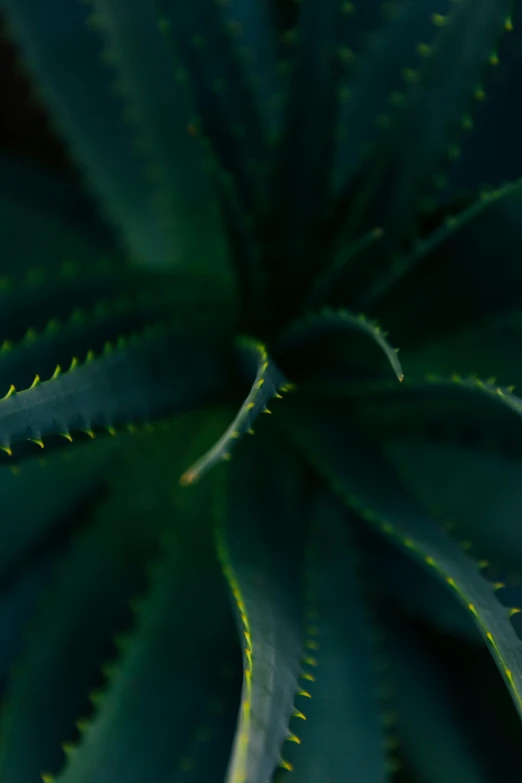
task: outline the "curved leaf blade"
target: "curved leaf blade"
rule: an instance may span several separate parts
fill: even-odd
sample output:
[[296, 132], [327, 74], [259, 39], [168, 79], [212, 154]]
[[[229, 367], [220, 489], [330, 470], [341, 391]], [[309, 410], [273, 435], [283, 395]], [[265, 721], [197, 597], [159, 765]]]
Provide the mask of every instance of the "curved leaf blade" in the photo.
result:
[[[519, 262], [522, 249], [519, 227], [519, 217], [522, 206], [522, 190], [515, 181], [505, 189], [486, 196], [483, 211], [477, 202], [476, 219], [460, 222], [458, 231], [445, 232], [444, 227], [433, 235], [434, 246], [427, 237], [426, 255], [396, 278], [394, 285], [378, 301], [379, 316], [390, 329], [407, 355], [438, 339], [450, 339], [456, 331], [469, 328], [519, 307], [522, 294], [522, 276]], [[373, 270], [372, 284], [379, 279], [379, 274]], [[437, 238], [446, 238], [439, 245]], [[493, 272], [491, 258], [495, 259]]]
[[132, 337], [113, 346], [108, 344], [98, 359], [89, 354], [81, 366], [75, 358], [68, 371], [62, 374], [58, 366], [51, 380], [40, 382], [38, 375], [29, 389], [17, 393], [13, 386], [4, 399], [0, 401], [0, 445], [9, 455], [13, 446], [33, 441], [43, 448], [44, 439], [52, 435], [65, 435], [70, 441], [72, 432], [83, 431], [93, 437], [96, 431], [106, 430], [111, 434], [115, 427], [131, 425], [192, 408], [195, 402], [208, 399], [209, 395], [223, 392], [223, 380], [219, 349], [214, 351], [207, 341], [194, 342], [188, 350], [185, 338], [174, 338], [166, 332], [153, 330], [142, 337]]
[[441, 225], [425, 238], [418, 241], [411, 252], [397, 258], [390, 269], [382, 276], [377, 279], [365, 295], [363, 301], [365, 307], [371, 308], [395, 285], [400, 285], [400, 280], [432, 253], [438, 252], [451, 244], [454, 235], [481, 219], [483, 213], [495, 206], [501, 209], [503, 200], [513, 200], [522, 190], [522, 179], [505, 184], [496, 190], [484, 190], [477, 199], [460, 211], [447, 217]]
[[[76, 734], [75, 721], [89, 710], [89, 693], [100, 684], [100, 666], [115, 653], [113, 636], [128, 627], [131, 620], [129, 601], [144, 587], [144, 569], [157, 550], [157, 535], [165, 521], [163, 506], [165, 491], [156, 485], [153, 513], [144, 515], [140, 505], [147, 482], [144, 471], [139, 471], [135, 465], [134, 474], [127, 470], [124, 478], [112, 482], [112, 495], [96, 512], [90, 525], [78, 535], [61, 558], [44, 603], [40, 606], [8, 691], [8, 700], [2, 718], [2, 742], [0, 754], [0, 774], [14, 783], [25, 783], [38, 777], [43, 772], [57, 772], [63, 761], [62, 743], [71, 741]], [[132, 494], [127, 483], [132, 476]]]
[[273, 397], [280, 397], [279, 392], [290, 388], [283, 375], [268, 354], [264, 345], [254, 341], [245, 339], [238, 343], [238, 352], [240, 360], [244, 363], [249, 371], [254, 367], [256, 368], [255, 380], [248, 395], [234, 419], [218, 441], [188, 469], [183, 474], [180, 478], [180, 484], [185, 485], [194, 484], [211, 469], [222, 461], [227, 461], [231, 459], [232, 451], [246, 433], [253, 433], [252, 426], [259, 415], [264, 412], [271, 413], [266, 406]]
[[227, 783], [270, 783], [277, 765], [286, 765], [280, 750], [289, 732], [288, 725], [294, 709], [294, 699], [300, 690], [299, 679], [304, 648], [301, 596], [300, 543], [302, 536], [299, 530], [303, 508], [303, 481], [291, 459], [281, 451], [251, 442], [245, 445], [243, 459], [231, 464], [229, 495], [224, 505], [222, 524], [218, 532], [218, 551], [235, 606], [238, 628], [243, 648], [244, 679], [241, 706], [231, 758], [226, 778]]
[[419, 56], [415, 46], [433, 38], [435, 31], [431, 22], [432, 13], [439, 13], [448, 0], [425, 0], [421, 3], [410, 0], [396, 5], [378, 30], [374, 34], [369, 47], [355, 62], [354, 74], [347, 86], [347, 93], [341, 103], [338, 120], [340, 136], [336, 146], [335, 164], [333, 169], [335, 193], [340, 192], [348, 183], [360, 164], [365, 145], [374, 140], [381, 124], [386, 124], [391, 100], [403, 86], [402, 75], [406, 69], [416, 67]]
[[296, 783], [320, 783], [337, 780], [387, 781], [385, 739], [380, 719], [381, 707], [377, 692], [378, 684], [375, 680], [375, 651], [371, 641], [372, 625], [361, 589], [355, 531], [350, 529], [350, 517], [334, 497], [321, 493], [314, 504], [308, 563], [308, 591], [313, 598], [310, 608], [316, 619], [310, 620], [309, 646], [313, 648], [305, 660], [305, 665], [312, 681], [309, 686], [311, 699], [302, 707], [306, 720], [294, 720], [291, 726], [299, 740], [298, 744], [288, 743], [287, 757], [292, 765]]
[[146, 177], [146, 159], [136, 151], [135, 130], [125, 117], [125, 101], [109, 89], [113, 78], [109, 66], [102, 62], [103, 40], [87, 7], [81, 3], [71, 3], [66, 0], [56, 0], [51, 17], [46, 8], [29, 0], [1, 0], [13, 35], [20, 45], [28, 66], [36, 79], [59, 128], [68, 142], [73, 155], [81, 167], [88, 184], [102, 200], [126, 249], [136, 262], [168, 265], [172, 249], [166, 235], [162, 216], [153, 199], [154, 191]]
[[500, 450], [485, 447], [474, 449], [464, 444], [450, 440], [446, 442], [430, 441], [427, 435], [423, 438], [407, 439], [388, 438], [384, 447], [402, 480], [410, 487], [412, 493], [425, 507], [436, 509], [437, 516], [451, 525], [453, 535], [472, 544], [479, 557], [489, 560], [502, 568], [519, 570], [522, 556], [522, 532], [518, 523], [522, 499], [522, 459], [503, 454]]
[[481, 639], [469, 614], [438, 581], [433, 579], [428, 572], [404, 553], [402, 553], [369, 528], [362, 537], [363, 548], [368, 551], [365, 566], [365, 576], [372, 594], [388, 609], [401, 615], [417, 619], [444, 633], [448, 633], [471, 642], [480, 643]]
[[522, 715], [522, 667], [521, 644], [512, 625], [510, 611], [498, 601], [493, 584], [489, 583], [479, 571], [477, 566], [433, 521], [395, 474], [389, 461], [383, 459], [379, 444], [371, 441], [368, 436], [357, 433], [353, 419], [343, 430], [343, 412], [332, 405], [327, 409], [317, 410], [307, 406], [298, 411], [297, 405], [291, 413], [295, 416], [291, 424], [288, 410], [286, 421], [294, 438], [306, 450], [309, 460], [350, 507], [393, 543], [416, 559], [447, 587], [468, 611], [485, 641], [506, 683], [518, 712]]
[[51, 452], [43, 461], [40, 455], [26, 459], [23, 466], [14, 466], [12, 471], [5, 463], [0, 469], [0, 507], [2, 511], [2, 519], [0, 527], [0, 584], [6, 584], [28, 565], [36, 552], [44, 550], [65, 531], [65, 537], [72, 528], [72, 521], [79, 511], [103, 486], [112, 466], [117, 465], [117, 442], [104, 438], [97, 443], [80, 445], [71, 452]]
[[[150, 590], [138, 606], [136, 628], [125, 646], [123, 658], [116, 663], [94, 719], [84, 728], [80, 744], [71, 752], [67, 763], [57, 779], [61, 783], [81, 783], [95, 779], [108, 783], [116, 778], [137, 783], [151, 775], [163, 783], [186, 779], [186, 771], [197, 773], [197, 760], [193, 751], [204, 753], [204, 745], [196, 739], [211, 717], [216, 688], [221, 693], [227, 687], [231, 696], [239, 697], [239, 682], [219, 683], [219, 663], [236, 663], [237, 646], [231, 613], [215, 553], [212, 534], [214, 485], [208, 484], [195, 503], [173, 502], [163, 497], [164, 517], [174, 517], [176, 524], [172, 529], [172, 518], [164, 534], [160, 559], [153, 569]], [[233, 723], [227, 723], [230, 732], [221, 751], [222, 769], [214, 768], [211, 775], [217, 780], [225, 771], [227, 746], [232, 741]], [[168, 484], [163, 484], [163, 492], [168, 495]]]
[[[418, 77], [418, 81], [414, 81], [392, 130], [389, 149], [393, 159], [393, 168], [397, 175], [393, 180], [392, 191], [387, 201], [389, 212], [386, 224], [391, 226], [398, 237], [410, 228], [413, 215], [417, 210], [415, 202], [419, 194], [419, 188], [425, 185], [433, 175], [447, 146], [454, 141], [452, 135], [479, 85], [484, 69], [495, 56], [495, 46], [500, 36], [511, 24], [509, 15], [513, 4], [511, 0], [458, 0], [445, 17], [435, 13], [431, 19], [440, 31]], [[428, 115], [431, 121], [424, 121]]]
[[[305, 367], [299, 352], [306, 354], [306, 365], [312, 365], [313, 343], [318, 342], [320, 355], [324, 358], [332, 348], [333, 338], [345, 336], [353, 341], [347, 344], [351, 351], [346, 350], [346, 355], [355, 354], [357, 358], [354, 369], [358, 370], [358, 365], [364, 365], [364, 361], [360, 357], [364, 355], [365, 343], [373, 349], [377, 348], [380, 354], [379, 359], [384, 357], [399, 381], [403, 382], [404, 374], [398, 356], [398, 351], [391, 346], [387, 340], [387, 336], [376, 322], [369, 319], [363, 314], [355, 314], [344, 309], [334, 310], [326, 307], [318, 313], [311, 313], [304, 318], [290, 324], [275, 340], [273, 350], [277, 357], [281, 356], [281, 362], [291, 363], [290, 376], [298, 378], [301, 372], [313, 374]], [[368, 352], [368, 364], [373, 364], [375, 349]], [[339, 342], [339, 351], [342, 347], [342, 342]], [[347, 361], [347, 370], [351, 369]]]
[[222, 169], [230, 174], [240, 201], [250, 214], [264, 202], [263, 181], [265, 174], [268, 135], [264, 115], [260, 112], [259, 98], [251, 82], [248, 65], [239, 57], [234, 25], [228, 25], [230, 11], [225, 5], [206, 0], [199, 0], [182, 6], [174, 0], [157, 0], [161, 15], [159, 21], [162, 32], [179, 53], [187, 82], [191, 85], [195, 108], [201, 120], [201, 128]]
[[[210, 165], [204, 145], [191, 134], [194, 111], [186, 83], [181, 76], [183, 68], [175, 51], [161, 32], [154, 4], [145, 0], [132, 0], [124, 5], [114, 0], [90, 0], [102, 36], [106, 42], [106, 56], [111, 58], [112, 66], [133, 111], [133, 118], [145, 149], [152, 185], [156, 187], [155, 204], [162, 217], [169, 255], [146, 258], [148, 266], [157, 265], [226, 276], [228, 269], [228, 243]], [[166, 85], [164, 77], [171, 74]]]

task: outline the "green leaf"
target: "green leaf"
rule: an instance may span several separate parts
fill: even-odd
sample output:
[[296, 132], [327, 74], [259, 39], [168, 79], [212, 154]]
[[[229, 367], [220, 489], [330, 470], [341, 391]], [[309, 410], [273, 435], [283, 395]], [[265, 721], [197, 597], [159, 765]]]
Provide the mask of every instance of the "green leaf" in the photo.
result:
[[[14, 345], [9, 341], [5, 341], [0, 349], [0, 392], [6, 394], [12, 384], [18, 389], [29, 388], [36, 374], [43, 379], [52, 376], [58, 366], [65, 368], [70, 365], [74, 357], [82, 357], [102, 352], [108, 343], [120, 341], [159, 322], [170, 322], [181, 330], [176, 321], [181, 321], [185, 329], [190, 327], [190, 320], [183, 318], [183, 312], [171, 313], [176, 299], [169, 288], [165, 287], [160, 291], [149, 288], [110, 300], [97, 302], [91, 310], [75, 309], [67, 320], [61, 322], [55, 318], [50, 319], [40, 331], [30, 327], [22, 339]], [[204, 325], [198, 321], [198, 327]]]
[[[351, 399], [357, 409], [357, 416], [376, 433], [423, 435], [429, 430], [479, 443], [512, 443], [514, 434], [522, 424], [522, 400], [512, 392], [512, 388], [498, 387], [493, 378], [484, 381], [474, 376], [464, 377], [457, 375], [448, 377], [433, 375], [422, 380], [408, 379], [399, 387], [386, 382], [355, 386], [351, 391], [346, 385], [344, 389], [345, 399]], [[326, 390], [327, 395], [335, 391], [333, 387]], [[340, 388], [337, 393], [342, 397], [344, 391]]]
[[329, 191], [335, 140], [335, 121], [340, 83], [345, 67], [340, 53], [350, 15], [343, 10], [345, 4], [336, 1], [308, 0], [300, 4], [297, 26], [293, 32], [294, 42], [289, 64], [289, 73], [282, 130], [275, 153], [271, 210], [273, 223], [271, 233], [278, 245], [278, 263], [273, 271], [276, 275], [289, 268], [293, 271], [292, 284], [296, 285], [296, 277], [307, 271], [315, 260], [321, 240], [318, 218], [324, 214]]
[[[432, 14], [447, 5], [448, 0], [423, 0], [422, 4], [415, 0], [404, 0], [391, 8], [386, 19], [378, 30], [373, 33], [366, 51], [355, 59], [353, 76], [348, 82], [340, 101], [338, 125], [339, 131], [333, 175], [334, 192], [341, 192], [347, 185], [360, 166], [363, 154], [377, 136], [380, 127], [386, 127], [394, 100], [400, 100], [400, 90], [404, 88], [402, 76], [405, 70], [416, 67], [419, 61], [418, 44], [431, 42], [435, 34], [431, 21]], [[361, 3], [352, 4], [354, 18], [364, 10]]]
[[[366, 310], [367, 294], [390, 268], [400, 248], [418, 238], [423, 203], [421, 199], [436, 191], [435, 177], [440, 175], [443, 162], [459, 154], [458, 142], [464, 126], [470, 121], [467, 112], [474, 96], [482, 96], [483, 90], [480, 81], [489, 62], [494, 64], [497, 58], [494, 46], [505, 28], [512, 29], [509, 16], [512, 0], [460, 0], [451, 4], [447, 16], [438, 9], [430, 17], [438, 32], [432, 46], [430, 41], [419, 41], [424, 63], [419, 70], [408, 68], [403, 72], [407, 85], [405, 93], [396, 95], [397, 111], [390, 117], [389, 128], [374, 152], [350, 206], [347, 229], [341, 237], [343, 245], [376, 226], [383, 227], [385, 234], [378, 253], [355, 266], [346, 282], [349, 287], [352, 305]], [[430, 290], [430, 301], [436, 300]]]
[[443, 780], [448, 783], [485, 783], [489, 778], [474, 753], [469, 734], [469, 726], [460, 720], [454, 709], [454, 696], [451, 686], [430, 650], [418, 640], [401, 625], [392, 627], [388, 623], [385, 644], [389, 664], [388, 677], [394, 689], [394, 698], [397, 711], [397, 728], [400, 738], [402, 752], [412, 769], [424, 783], [439, 783]]
[[473, 545], [480, 559], [492, 559], [500, 565], [510, 565], [519, 570], [522, 545], [517, 524], [521, 462], [520, 440], [522, 433], [522, 403], [518, 397], [492, 383], [457, 377], [451, 379], [435, 377], [425, 381], [405, 381], [398, 396], [392, 386], [374, 387], [370, 393], [358, 396], [353, 414], [376, 433], [398, 471], [413, 493], [431, 510], [436, 510], [444, 522], [453, 525], [460, 539]]
[[378, 696], [379, 683], [375, 679], [375, 650], [372, 641], [372, 625], [362, 592], [355, 531], [350, 529], [350, 517], [334, 497], [322, 493], [313, 504], [307, 589], [309, 595], [308, 650], [305, 667], [311, 679], [309, 687], [311, 698], [302, 708], [306, 721], [294, 719], [291, 726], [298, 744], [289, 743], [286, 755], [294, 770], [292, 777], [298, 783], [322, 783], [336, 780], [387, 781], [385, 739], [380, 719], [381, 706]]
[[[455, 238], [459, 241], [458, 237], [461, 232], [466, 232], [468, 226], [476, 227], [479, 221], [483, 222], [486, 213], [494, 207], [496, 211], [502, 208], [504, 200], [508, 203], [517, 199], [522, 190], [522, 179], [506, 184], [496, 190], [483, 190], [478, 198], [461, 210], [453, 214], [448, 215], [438, 227], [424, 238], [418, 241], [411, 252], [398, 256], [389, 271], [375, 281], [363, 300], [366, 307], [373, 307], [388, 291], [401, 283], [401, 278], [406, 275], [418, 265], [422, 265], [429, 256], [440, 251], [447, 253]], [[477, 263], [475, 258], [472, 263]]]
[[33, 616], [41, 598], [42, 592], [48, 586], [57, 557], [55, 553], [51, 555], [46, 552], [35, 556], [26, 563], [25, 568], [21, 574], [14, 574], [8, 585], [2, 584], [2, 589], [0, 593], [0, 624], [2, 643], [0, 647], [0, 694], [3, 699], [8, 682], [11, 677], [13, 664], [20, 655], [25, 639], [28, 624]]
[[[519, 261], [522, 249], [518, 218], [522, 208], [522, 187], [516, 182], [486, 196], [485, 200], [471, 203], [467, 215], [475, 218], [467, 220], [466, 212], [449, 219], [449, 227], [442, 227], [420, 242], [418, 259], [414, 248], [411, 256], [395, 263], [407, 263], [404, 272], [389, 280], [394, 284], [374, 303], [380, 317], [392, 332], [406, 357], [423, 350], [427, 343], [444, 341], [448, 350], [447, 361], [453, 363], [460, 357], [451, 355], [451, 341], [456, 332], [488, 324], [492, 320], [518, 308], [522, 294], [522, 278]], [[371, 285], [379, 285], [380, 275], [375, 269]], [[431, 367], [432, 371], [448, 372], [447, 368]], [[452, 219], [458, 221], [457, 232], [452, 229]], [[493, 269], [491, 262], [492, 257], [495, 261]], [[474, 370], [480, 372], [478, 365]]]
[[521, 644], [511, 623], [511, 612], [500, 604], [493, 585], [484, 578], [473, 561], [434, 522], [427, 510], [422, 507], [394, 473], [392, 465], [382, 455], [379, 445], [357, 431], [354, 418], [347, 421], [342, 408], [332, 404], [326, 409], [308, 407], [288, 409], [284, 424], [290, 427], [294, 438], [306, 452], [310, 461], [348, 505], [397, 546], [407, 552], [445, 585], [470, 613], [486, 643], [506, 683], [518, 711], [522, 715], [522, 669]]
[[237, 342], [237, 353], [239, 361], [243, 364], [243, 369], [252, 375], [255, 370], [255, 379], [250, 391], [232, 422], [215, 444], [189, 468], [184, 472], [180, 479], [182, 485], [194, 484], [213, 467], [221, 462], [231, 459], [232, 451], [246, 433], [253, 433], [252, 427], [258, 416], [262, 413], [271, 413], [267, 406], [273, 397], [282, 397], [278, 392], [290, 389], [283, 375], [268, 354], [264, 345], [249, 339], [245, 338]]
[[181, 77], [182, 66], [175, 52], [159, 29], [158, 16], [153, 3], [143, 0], [133, 0], [123, 6], [115, 0], [90, 0], [103, 42], [105, 55], [109, 60], [120, 89], [125, 94], [147, 161], [147, 168], [155, 193], [155, 204], [162, 218], [169, 249], [168, 255], [147, 258], [148, 265], [158, 264], [181, 269], [226, 275], [228, 268], [228, 247], [209, 160], [204, 145], [189, 132], [194, 112], [187, 86]]
[[56, 268], [41, 266], [32, 267], [23, 274], [18, 270], [11, 276], [0, 277], [0, 326], [4, 349], [6, 343], [20, 340], [29, 332], [55, 327], [55, 320], [63, 321], [83, 310], [106, 309], [108, 302], [131, 298], [138, 302], [142, 297], [158, 296], [159, 305], [171, 294], [173, 307], [177, 301], [179, 308], [184, 299], [197, 301], [202, 299], [201, 288], [184, 279], [172, 277], [157, 278], [147, 274], [126, 270], [123, 276], [121, 267], [100, 258], [84, 266], [68, 260]]
[[49, 453], [42, 461], [40, 454], [27, 459], [21, 467], [17, 465], [12, 470], [4, 464], [0, 469], [0, 507], [2, 511], [2, 521], [0, 527], [0, 581], [5, 584], [27, 565], [36, 550], [46, 546], [46, 542], [51, 539], [63, 529], [68, 530], [76, 513], [103, 484], [110, 465], [114, 464], [117, 441], [105, 439], [93, 444], [80, 445], [72, 452]]
[[71, 741], [75, 735], [74, 722], [89, 710], [88, 693], [100, 684], [100, 665], [115, 653], [113, 635], [129, 627], [130, 621], [129, 601], [144, 587], [144, 568], [157, 550], [159, 530], [171, 519], [167, 500], [168, 486], [152, 479], [158, 467], [152, 453], [139, 456], [148, 460], [147, 470], [130, 449], [124, 472], [116, 481], [111, 479], [111, 496], [95, 513], [91, 524], [79, 534], [61, 558], [52, 583], [40, 608], [11, 683], [2, 721], [2, 748], [0, 754], [0, 773], [3, 778], [22, 783], [35, 780], [41, 772], [56, 772], [62, 761], [61, 743]]
[[223, 503], [222, 522], [218, 538], [218, 547], [223, 568], [236, 607], [237, 621], [243, 652], [244, 675], [240, 714], [229, 767], [226, 778], [227, 783], [269, 783], [277, 766], [285, 764], [281, 751], [284, 740], [288, 738], [290, 717], [294, 711], [294, 698], [302, 689], [299, 682], [304, 644], [301, 598], [303, 589], [300, 557], [303, 540], [302, 525], [305, 497], [303, 479], [293, 461], [277, 444], [259, 443], [260, 437], [245, 444], [242, 459], [231, 464], [228, 493]]
[[482, 378], [496, 377], [502, 385], [512, 384], [518, 389], [522, 383], [522, 368], [519, 362], [520, 347], [522, 335], [522, 309], [516, 308], [499, 314], [490, 318], [481, 319], [471, 326], [456, 330], [448, 336], [444, 336], [406, 353], [405, 362], [411, 375], [424, 375], [428, 370], [437, 374], [450, 375], [459, 372], [464, 375], [475, 374]]
[[478, 555], [502, 567], [519, 571], [522, 560], [522, 531], [518, 521], [522, 500], [522, 459], [505, 455], [493, 448], [472, 448], [461, 443], [431, 441], [426, 437], [411, 439], [390, 438], [386, 441], [385, 448], [399, 474], [412, 493], [425, 507], [435, 509], [440, 519], [451, 525], [453, 535], [472, 544]]
[[[177, 775], [169, 779], [169, 783], [223, 783], [237, 720], [237, 715], [240, 698], [240, 677], [242, 669], [240, 659], [237, 670], [231, 663], [225, 665], [215, 678], [211, 688], [212, 696], [202, 712], [201, 720], [190, 742], [185, 756], [180, 760]], [[237, 645], [230, 656], [230, 660], [236, 662], [239, 652]]]
[[[147, 155], [132, 116], [127, 115], [126, 96], [121, 94], [111, 63], [103, 61], [104, 39], [97, 25], [98, 21], [84, 4], [58, 0], [53, 5], [53, 13], [29, 0], [3, 0], [2, 4], [13, 36], [20, 45], [23, 57], [35, 80], [59, 130], [64, 136], [91, 189], [101, 200], [123, 243], [133, 259], [139, 263], [167, 266], [172, 262], [172, 239], [165, 214], [154, 201], [155, 185], [146, 177]], [[154, 56], [154, 50], [148, 50], [143, 62]], [[162, 41], [158, 31], [156, 45], [161, 48]]]
[[230, 173], [240, 200], [250, 214], [264, 202], [263, 181], [266, 174], [268, 130], [259, 103], [259, 98], [250, 79], [250, 69], [240, 55], [235, 25], [229, 25], [233, 13], [225, 5], [206, 0], [196, 0], [189, 4], [180, 4], [174, 0], [158, 0], [157, 5], [161, 12], [160, 27], [165, 37], [178, 52], [184, 72], [184, 78], [191, 87], [195, 108], [201, 122], [201, 128], [222, 169]]
[[368, 529], [362, 538], [363, 548], [372, 554], [365, 561], [365, 577], [371, 591], [388, 609], [422, 621], [437, 630], [457, 636], [472, 642], [481, 642], [480, 636], [469, 614], [439, 582], [433, 579], [428, 572], [404, 553], [399, 551], [376, 533], [373, 529]]
[[238, 51], [243, 59], [243, 66], [250, 78], [254, 80], [254, 88], [259, 97], [262, 121], [267, 123], [269, 133], [273, 133], [278, 129], [280, 122], [281, 82], [277, 58], [277, 32], [271, 20], [271, 10], [266, 3], [253, 3], [248, 0], [231, 0], [222, 6], [225, 22], [237, 38]]
[[12, 386], [4, 399], [0, 401], [0, 446], [9, 454], [14, 446], [32, 441], [43, 448], [45, 438], [54, 435], [63, 435], [70, 440], [72, 433], [82, 431], [93, 437], [97, 430], [114, 434], [114, 428], [149, 422], [154, 418], [165, 417], [193, 407], [196, 402], [201, 402], [223, 391], [224, 378], [221, 363], [223, 356], [218, 346], [195, 340], [188, 349], [186, 338], [174, 337], [161, 330], [154, 329], [141, 336], [131, 336], [128, 340], [118, 341], [116, 347], [108, 343], [99, 359], [89, 354], [81, 366], [75, 358], [69, 369], [62, 374], [59, 367], [50, 380], [40, 382], [38, 375], [29, 389], [18, 392]]
[[[494, 63], [496, 58], [495, 47], [502, 33], [511, 26], [509, 16], [513, 0], [458, 0], [445, 17], [435, 13], [431, 19], [440, 30], [420, 72], [413, 79], [405, 98], [404, 108], [400, 109], [392, 127], [387, 153], [392, 161], [393, 183], [388, 198], [386, 225], [392, 227], [396, 238], [412, 229], [412, 219], [418, 210], [417, 201], [420, 189], [430, 182], [440, 164], [441, 157], [451, 149], [464, 113], [472, 99], [481, 95], [480, 81], [488, 62]], [[428, 115], [431, 121], [424, 121]]]
[[[124, 647], [123, 657], [110, 668], [108, 686], [100, 699], [96, 716], [84, 727], [80, 743], [71, 752], [64, 768], [58, 777], [59, 783], [78, 783], [95, 780], [111, 782], [115, 779], [139, 782], [150, 776], [159, 783], [186, 779], [184, 769], [197, 771], [197, 760], [192, 753], [205, 753], [203, 741], [197, 745], [197, 738], [210, 718], [217, 694], [227, 697], [227, 684], [220, 680], [219, 668], [224, 664], [240, 663], [235, 657], [238, 653], [231, 613], [215, 553], [212, 534], [214, 485], [210, 483], [188, 503], [184, 492], [179, 505], [166, 497], [172, 493], [161, 470], [161, 484], [164, 496], [158, 499], [165, 521], [170, 518], [159, 561], [152, 570], [150, 590], [136, 608], [137, 616], [134, 633]], [[233, 723], [228, 721], [229, 734], [215, 762], [221, 758], [222, 768], [213, 768], [210, 779], [222, 780], [233, 731]], [[233, 680], [228, 684], [229, 696], [240, 697]]]
[[[274, 341], [273, 351], [289, 376], [299, 381], [314, 381], [318, 376], [322, 378], [332, 369], [335, 375], [345, 366], [349, 375], [357, 378], [358, 372], [362, 371], [365, 380], [384, 364], [384, 358], [400, 382], [404, 376], [397, 352], [387, 341], [387, 336], [375, 321], [371, 321], [362, 314], [356, 315], [346, 310], [334, 310], [326, 308], [318, 313], [311, 313], [304, 318], [290, 324]], [[351, 367], [352, 355], [357, 358]]]

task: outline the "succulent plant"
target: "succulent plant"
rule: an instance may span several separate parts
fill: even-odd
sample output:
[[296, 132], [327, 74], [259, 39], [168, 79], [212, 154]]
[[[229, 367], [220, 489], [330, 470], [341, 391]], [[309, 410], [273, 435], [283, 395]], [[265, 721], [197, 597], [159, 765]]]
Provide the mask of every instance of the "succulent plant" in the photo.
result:
[[89, 194], [30, 163], [3, 158], [1, 173], [0, 400], [0, 678], [4, 701], [0, 722], [0, 783], [183, 783], [353, 782], [479, 783], [518, 780], [516, 754], [522, 702], [522, 655], [517, 578], [522, 566], [521, 400], [509, 384], [519, 382], [522, 311], [522, 183], [508, 144], [497, 144], [505, 116], [518, 128], [510, 64], [521, 55], [511, 0], [398, 0], [382, 8], [378, 2], [230, 0], [2, 0], [11, 36]]

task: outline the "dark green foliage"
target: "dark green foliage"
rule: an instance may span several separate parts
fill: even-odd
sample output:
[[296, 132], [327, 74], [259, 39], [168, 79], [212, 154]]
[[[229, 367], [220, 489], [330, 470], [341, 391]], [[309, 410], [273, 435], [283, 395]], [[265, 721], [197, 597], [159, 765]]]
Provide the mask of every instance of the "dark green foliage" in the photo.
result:
[[[306, 0], [0, 0], [18, 54], [100, 213], [74, 186], [19, 160], [0, 159], [0, 426], [0, 783], [279, 783], [492, 783], [517, 781], [522, 707], [522, 479], [522, 400], [515, 391], [521, 377], [522, 250], [520, 142], [498, 149], [507, 127], [520, 128], [520, 6], [509, 0]], [[450, 671], [463, 661], [465, 676]]]

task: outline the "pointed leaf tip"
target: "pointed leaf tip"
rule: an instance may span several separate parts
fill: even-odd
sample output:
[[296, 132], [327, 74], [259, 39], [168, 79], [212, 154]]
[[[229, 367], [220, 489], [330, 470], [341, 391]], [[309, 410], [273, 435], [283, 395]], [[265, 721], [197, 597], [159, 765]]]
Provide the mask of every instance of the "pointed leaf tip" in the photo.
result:
[[[399, 382], [404, 381], [404, 373], [398, 355], [398, 349], [394, 349], [387, 340], [387, 335], [376, 322], [372, 321], [363, 314], [356, 314], [344, 309], [332, 309], [327, 307], [318, 312], [311, 313], [304, 318], [294, 322], [279, 336], [275, 347], [276, 355], [286, 355], [300, 350], [311, 342], [324, 337], [330, 337], [337, 333], [347, 333], [358, 334], [364, 338], [369, 338], [368, 346], [371, 340], [385, 357]], [[348, 362], [350, 359], [350, 352], [348, 351]]]
[[253, 424], [260, 413], [271, 413], [267, 406], [268, 402], [273, 398], [280, 397], [279, 391], [283, 391], [293, 387], [288, 385], [284, 376], [269, 356], [264, 345], [258, 342], [247, 339], [242, 339], [238, 346], [240, 362], [248, 367], [256, 367], [256, 373], [250, 392], [244, 401], [235, 418], [219, 440], [200, 458], [182, 474], [178, 482], [183, 486], [188, 486], [196, 483], [213, 467], [220, 462], [230, 460], [234, 449], [246, 433], [253, 434]]

